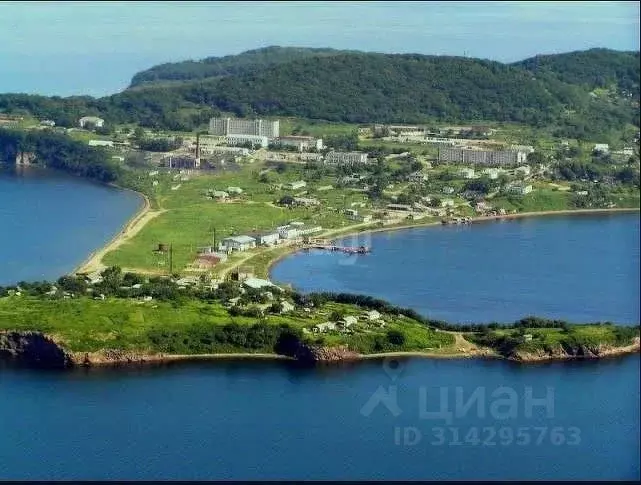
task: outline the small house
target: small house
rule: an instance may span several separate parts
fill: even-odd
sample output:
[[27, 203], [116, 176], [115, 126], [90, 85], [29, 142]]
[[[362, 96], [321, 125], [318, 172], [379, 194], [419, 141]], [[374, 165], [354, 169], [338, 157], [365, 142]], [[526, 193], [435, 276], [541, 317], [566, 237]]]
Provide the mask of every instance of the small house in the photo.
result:
[[512, 184], [512, 185], [507, 186], [507, 191], [512, 194], [521, 195], [525, 195], [531, 193], [533, 189], [531, 185], [516, 184]]
[[381, 315], [378, 311], [374, 310], [372, 310], [365, 313], [365, 317], [370, 321], [375, 321], [380, 319]]
[[340, 323], [344, 328], [348, 328], [353, 325], [357, 323], [357, 318], [353, 316], [345, 316]]
[[454, 188], [450, 186], [447, 186], [443, 188], [443, 193], [448, 194], [452, 194], [456, 191], [455, 190]]
[[318, 333], [325, 333], [329, 331], [335, 331], [336, 329], [336, 323], [332, 322], [326, 322], [324, 323], [318, 324], [313, 327], [313, 332]]
[[209, 195], [214, 198], [219, 200], [223, 200], [228, 198], [230, 194], [224, 191], [214, 190], [209, 192]]
[[487, 168], [482, 171], [482, 174], [486, 175], [489, 179], [494, 180], [498, 178], [500, 174], [500, 170], [497, 168]]
[[473, 179], [475, 175], [475, 170], [472, 168], [463, 168], [458, 171], [458, 175], [463, 178], [466, 179]]
[[295, 205], [301, 206], [304, 207], [313, 207], [321, 205], [319, 200], [314, 198], [294, 197], [293, 200]]
[[250, 249], [256, 247], [256, 242], [254, 238], [244, 235], [239, 236], [234, 236], [223, 239], [221, 243], [222, 248], [228, 251], [245, 251]]
[[249, 288], [254, 289], [270, 288], [275, 286], [271, 281], [263, 279], [253, 277], [249, 277], [243, 281], [243, 285]]
[[104, 125], [104, 121], [102, 118], [91, 116], [88, 116], [80, 118], [79, 123], [80, 128], [84, 128], [91, 125], [95, 127], [96, 128], [102, 128]]
[[226, 191], [230, 194], [232, 194], [239, 195], [243, 193], [243, 191], [240, 187], [230, 186], [231, 187], [227, 187]]
[[288, 312], [294, 311], [295, 307], [292, 303], [289, 302], [284, 300], [280, 304], [280, 312], [281, 314], [286, 313], [290, 313]]
[[115, 146], [113, 141], [105, 140], [88, 140], [88, 145], [92, 147], [111, 147]]
[[281, 239], [292, 239], [298, 236], [299, 234], [299, 228], [295, 227], [291, 225], [287, 225], [285, 226], [281, 226], [277, 228], [279, 235]]
[[280, 238], [279, 231], [269, 231], [262, 233], [257, 233], [251, 236], [255, 239], [257, 245], [266, 246], [271, 246], [277, 244]]
[[289, 189], [290, 190], [298, 190], [307, 186], [306, 182], [301, 180], [299, 181], [292, 182], [285, 184], [285, 188]]

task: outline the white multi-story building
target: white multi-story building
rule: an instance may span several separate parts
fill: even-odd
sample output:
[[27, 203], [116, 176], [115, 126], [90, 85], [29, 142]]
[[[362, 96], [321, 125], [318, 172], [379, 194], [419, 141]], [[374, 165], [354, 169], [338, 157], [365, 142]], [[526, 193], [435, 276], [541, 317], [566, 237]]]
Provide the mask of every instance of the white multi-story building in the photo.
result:
[[262, 148], [267, 148], [268, 144], [268, 138], [265, 136], [237, 134], [239, 135], [227, 135], [225, 139], [228, 146], [234, 146], [242, 145], [250, 143], [254, 146], [258, 146]]
[[299, 152], [309, 151], [312, 147], [317, 150], [323, 150], [323, 143], [322, 139], [317, 139], [313, 137], [303, 136], [282, 136], [284, 137], [279, 137], [276, 141], [277, 144], [283, 146], [289, 146], [296, 147]]
[[279, 121], [270, 121], [259, 119], [254, 120], [233, 118], [211, 118], [209, 124], [209, 133], [213, 135], [223, 136], [234, 135], [248, 135], [263, 136], [271, 139], [279, 137]]
[[509, 165], [513, 165], [525, 163], [527, 159], [527, 153], [520, 151], [514, 151], [510, 150], [502, 151], [478, 150], [470, 149], [446, 148], [440, 148], [438, 158], [440, 162], [449, 162], [475, 164], [492, 166]]
[[325, 163], [335, 165], [349, 165], [364, 164], [368, 163], [368, 154], [363, 152], [343, 152], [329, 151], [325, 156]]

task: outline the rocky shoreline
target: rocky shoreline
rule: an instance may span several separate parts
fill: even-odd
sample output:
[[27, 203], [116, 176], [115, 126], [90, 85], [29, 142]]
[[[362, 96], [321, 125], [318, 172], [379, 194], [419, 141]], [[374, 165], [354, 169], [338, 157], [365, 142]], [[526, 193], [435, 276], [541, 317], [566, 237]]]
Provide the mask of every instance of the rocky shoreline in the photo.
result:
[[393, 352], [363, 355], [351, 350], [347, 346], [327, 347], [315, 345], [300, 344], [288, 355], [272, 353], [245, 353], [181, 355], [157, 353], [152, 354], [114, 349], [105, 349], [95, 352], [70, 352], [52, 338], [40, 332], [24, 331], [2, 331], [0, 335], [0, 360], [7, 360], [29, 367], [53, 369], [67, 369], [81, 367], [111, 367], [170, 363], [186, 361], [259, 359], [259, 360], [286, 360], [305, 365], [327, 364], [349, 362], [381, 358], [404, 358], [411, 357], [434, 358], [498, 358], [520, 363], [531, 363], [564, 360], [595, 360], [640, 352], [640, 340], [637, 336], [631, 345], [618, 347], [602, 344], [594, 346], [580, 346], [576, 348], [564, 348], [560, 346], [550, 351], [523, 352], [518, 351], [504, 357], [489, 350], [481, 349], [473, 354], [450, 355], [432, 354], [418, 351], [410, 352]]
[[582, 345], [570, 348], [565, 348], [559, 345], [551, 351], [546, 351], [541, 349], [536, 352], [529, 352], [517, 351], [507, 356], [508, 360], [527, 363], [530, 362], [538, 362], [556, 360], [589, 360], [613, 357], [640, 352], [640, 337], [635, 337], [632, 344], [625, 346], [617, 347], [610, 345], [602, 344], [591, 346]]

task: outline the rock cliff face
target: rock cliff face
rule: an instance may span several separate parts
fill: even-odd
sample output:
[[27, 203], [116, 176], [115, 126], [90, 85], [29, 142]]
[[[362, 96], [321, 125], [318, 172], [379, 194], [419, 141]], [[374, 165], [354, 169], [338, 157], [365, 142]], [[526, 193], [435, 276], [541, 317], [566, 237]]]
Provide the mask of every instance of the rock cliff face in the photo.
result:
[[336, 362], [359, 359], [360, 355], [356, 352], [350, 350], [345, 346], [331, 347], [326, 347], [314, 345], [303, 344], [301, 343], [296, 352], [295, 358], [302, 363], [311, 364], [319, 362]]
[[531, 362], [548, 360], [567, 359], [594, 359], [636, 352], [640, 351], [640, 340], [637, 336], [630, 345], [617, 347], [605, 344], [601, 344], [592, 346], [581, 345], [576, 347], [564, 347], [560, 345], [550, 350], [540, 349], [534, 352], [515, 351], [506, 357], [510, 360], [524, 362]]
[[100, 351], [88, 353], [84, 352], [78, 352], [73, 354], [73, 359], [75, 364], [82, 366], [109, 365], [117, 365], [140, 364], [163, 361], [163, 354], [152, 355], [115, 349], [104, 349]]
[[35, 153], [31, 152], [27, 152], [19, 151], [16, 156], [16, 160], [15, 161], [16, 165], [30, 165], [35, 159], [36, 158]]
[[74, 365], [73, 356], [49, 337], [39, 332], [23, 331], [0, 331], [0, 359], [7, 359], [27, 366], [45, 368], [67, 368]]

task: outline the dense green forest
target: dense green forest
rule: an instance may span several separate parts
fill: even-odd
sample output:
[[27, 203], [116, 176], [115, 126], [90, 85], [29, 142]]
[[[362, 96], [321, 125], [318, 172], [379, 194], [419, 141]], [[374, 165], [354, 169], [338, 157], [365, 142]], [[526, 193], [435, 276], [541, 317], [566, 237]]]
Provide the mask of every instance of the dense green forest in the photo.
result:
[[615, 86], [630, 93], [639, 100], [640, 60], [639, 52], [622, 52], [606, 49], [590, 49], [590, 50], [551, 55], [537, 56], [515, 63], [515, 66], [524, 68], [538, 76], [545, 75], [550, 75], [555, 77], [559, 80], [567, 83], [585, 86], [590, 89], [603, 88], [610, 86]]
[[119, 170], [117, 165], [103, 149], [90, 147], [84, 143], [72, 140], [68, 136], [47, 131], [32, 131], [28, 132], [0, 129], [0, 162], [14, 163], [18, 152], [34, 153], [35, 157], [34, 163], [103, 182], [113, 182], [118, 178]]
[[[110, 124], [132, 122], [148, 127], [191, 131], [219, 112], [230, 112], [240, 116], [292, 116], [324, 120], [362, 123], [383, 122], [413, 123], [435, 121], [502, 121], [557, 128], [557, 135], [583, 139], [628, 124], [639, 125], [639, 53], [613, 51], [602, 49], [538, 57], [513, 64], [467, 58], [410, 54], [401, 55], [270, 47], [234, 56], [158, 66], [134, 76], [133, 85], [151, 84], [99, 99], [84, 97], [61, 98], [11, 94], [0, 95], [0, 112], [31, 114], [52, 119], [60, 126], [73, 126], [82, 115], [99, 115]], [[609, 87], [610, 96], [590, 93], [595, 87]], [[152, 84], [173, 79], [171, 84]]]
[[266, 68], [304, 58], [322, 56], [329, 56], [347, 52], [325, 48], [307, 48], [271, 46], [265, 48], [250, 50], [237, 55], [230, 55], [222, 57], [211, 57], [196, 61], [191, 60], [175, 63], [165, 63], [137, 73], [132, 79], [130, 87], [145, 86], [169, 81], [184, 80], [195, 80], [207, 78], [229, 76], [258, 71]]

